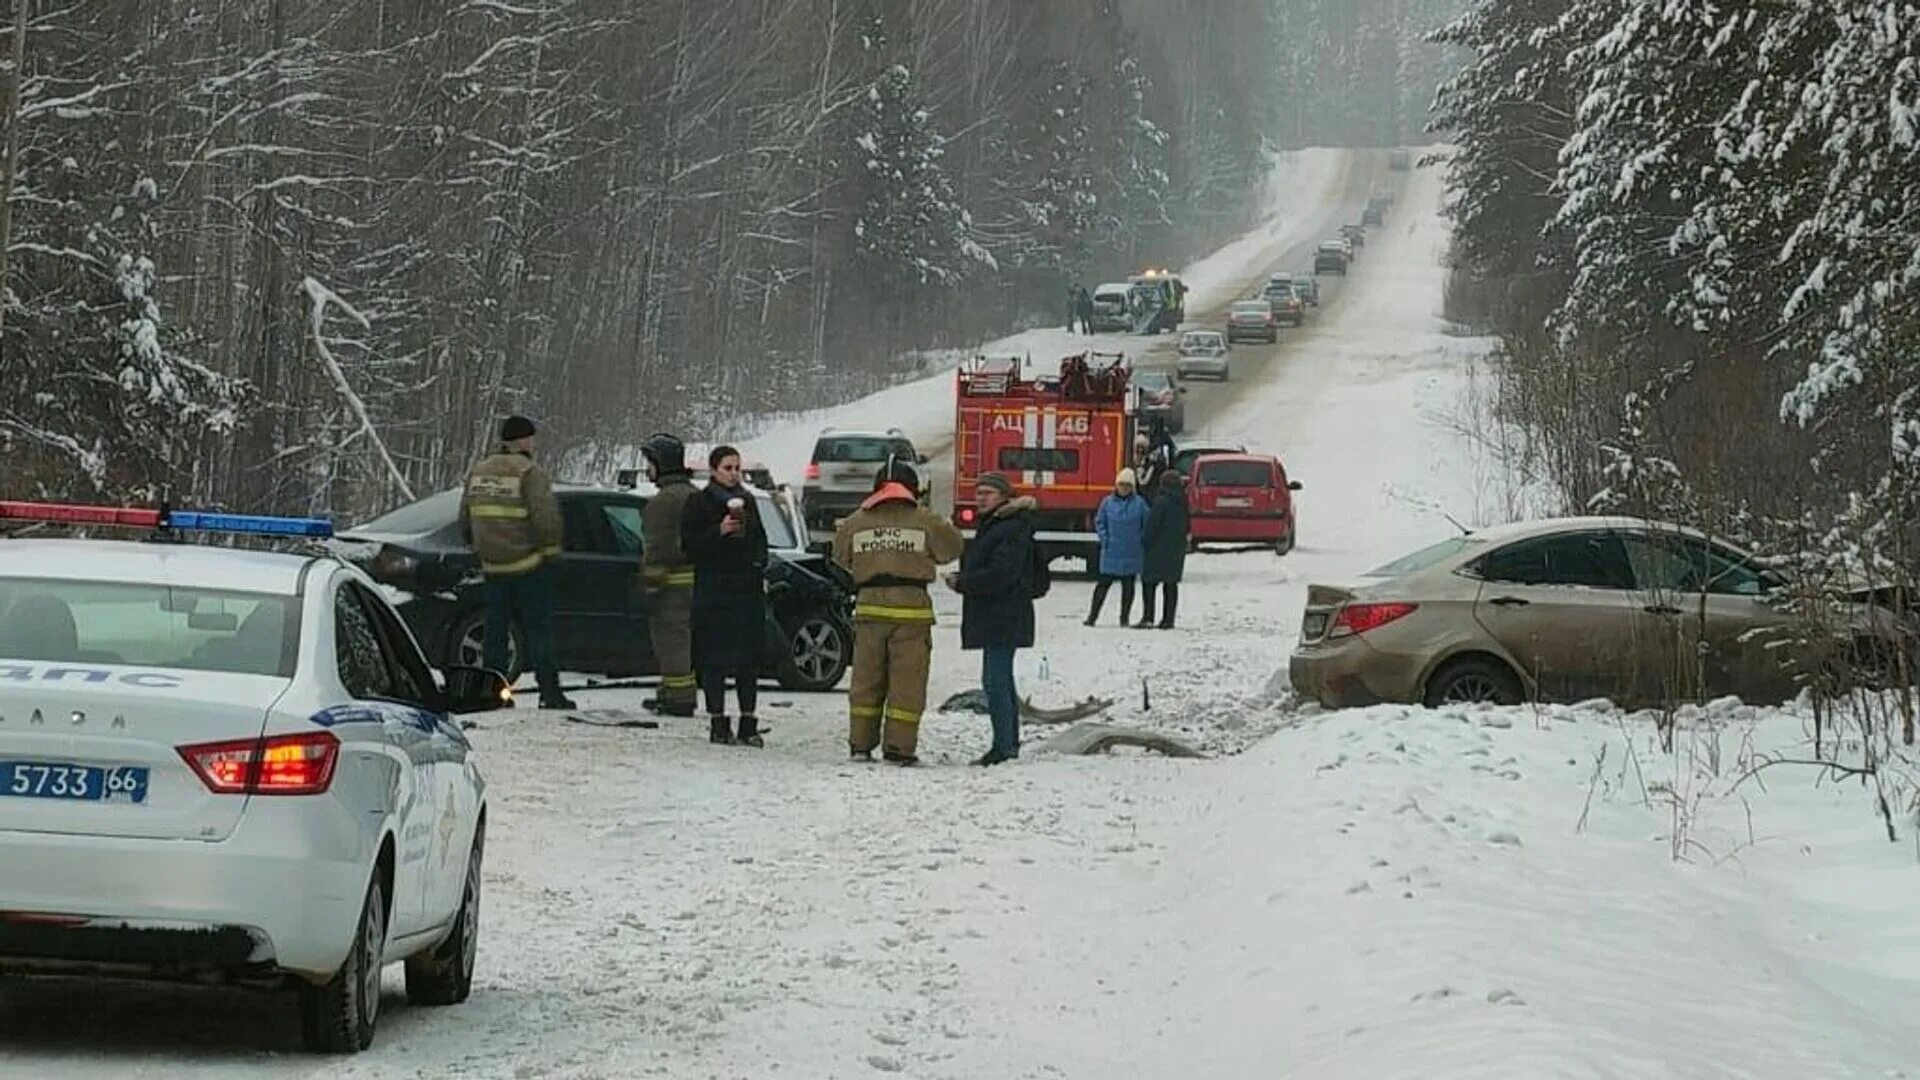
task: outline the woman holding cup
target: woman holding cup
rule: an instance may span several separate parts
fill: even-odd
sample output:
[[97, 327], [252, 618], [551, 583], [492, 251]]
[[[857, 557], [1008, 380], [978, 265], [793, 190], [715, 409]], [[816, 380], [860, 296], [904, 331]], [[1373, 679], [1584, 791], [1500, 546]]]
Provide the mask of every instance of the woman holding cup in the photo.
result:
[[[688, 501], [682, 521], [683, 547], [696, 568], [691, 608], [695, 668], [710, 718], [710, 740], [717, 744], [763, 745], [756, 710], [761, 638], [764, 632], [764, 575], [769, 544], [752, 495], [743, 485], [740, 454], [733, 447], [718, 446], [709, 454], [710, 479], [704, 491]], [[725, 707], [726, 682], [731, 676], [739, 710], [739, 726], [736, 734]]]

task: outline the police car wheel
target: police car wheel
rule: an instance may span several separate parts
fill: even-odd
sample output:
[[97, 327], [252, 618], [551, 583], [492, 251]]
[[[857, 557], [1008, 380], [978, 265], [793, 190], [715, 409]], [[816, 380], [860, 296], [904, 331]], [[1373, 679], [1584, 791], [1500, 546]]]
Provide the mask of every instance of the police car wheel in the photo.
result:
[[850, 663], [852, 642], [849, 628], [830, 617], [816, 614], [800, 619], [789, 633], [789, 648], [778, 669], [778, 679], [782, 687], [790, 690], [817, 691], [830, 690], [841, 681]]
[[[477, 609], [459, 618], [454, 624], [447, 649], [448, 663], [452, 665], [483, 666], [485, 617], [483, 611]], [[510, 685], [516, 682], [523, 670], [522, 662], [523, 648], [518, 627], [511, 627], [509, 633], [507, 670], [502, 672]]]
[[453, 928], [443, 942], [434, 948], [407, 959], [405, 968], [407, 997], [411, 1004], [426, 1006], [444, 1006], [464, 1003], [470, 996], [477, 952], [482, 882], [481, 872], [484, 843], [484, 826], [483, 822], [478, 826], [470, 852], [461, 904]]
[[381, 874], [376, 870], [368, 888], [354, 940], [345, 963], [325, 985], [300, 984], [299, 991], [303, 1038], [308, 1049], [322, 1053], [355, 1053], [371, 1046], [378, 1015], [382, 965], [387, 933], [387, 910]]

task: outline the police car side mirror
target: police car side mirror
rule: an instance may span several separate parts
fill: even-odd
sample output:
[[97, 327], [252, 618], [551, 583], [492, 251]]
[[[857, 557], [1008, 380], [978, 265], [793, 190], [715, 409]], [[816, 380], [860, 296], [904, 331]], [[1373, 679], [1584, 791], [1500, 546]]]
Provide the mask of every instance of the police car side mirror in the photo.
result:
[[492, 711], [513, 706], [512, 692], [505, 676], [495, 670], [474, 666], [456, 665], [443, 668], [444, 695], [448, 711], [455, 714], [466, 714]]

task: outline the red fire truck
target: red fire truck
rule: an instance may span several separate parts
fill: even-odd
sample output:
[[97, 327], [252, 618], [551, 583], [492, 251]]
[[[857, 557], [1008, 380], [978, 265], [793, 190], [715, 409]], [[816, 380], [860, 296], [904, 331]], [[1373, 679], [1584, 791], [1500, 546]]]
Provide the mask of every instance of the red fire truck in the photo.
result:
[[1135, 421], [1130, 368], [1122, 354], [1089, 352], [1064, 359], [1056, 375], [1030, 377], [1020, 358], [975, 357], [960, 369], [956, 383], [954, 522], [969, 537], [979, 517], [972, 499], [976, 479], [984, 472], [1000, 472], [1011, 480], [1018, 494], [1037, 497], [1036, 536], [1049, 556], [1098, 557], [1093, 521], [1101, 499], [1111, 491], [1119, 471], [1127, 467]]

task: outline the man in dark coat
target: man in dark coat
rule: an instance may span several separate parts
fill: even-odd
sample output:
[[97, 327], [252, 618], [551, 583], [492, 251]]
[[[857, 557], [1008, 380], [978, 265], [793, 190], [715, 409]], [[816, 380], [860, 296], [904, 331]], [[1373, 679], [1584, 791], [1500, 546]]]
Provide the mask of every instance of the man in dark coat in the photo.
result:
[[1144, 607], [1142, 619], [1136, 626], [1141, 629], [1153, 628], [1157, 592], [1165, 592], [1158, 629], [1172, 629], [1178, 605], [1179, 585], [1189, 544], [1190, 521], [1183, 476], [1172, 470], [1166, 470], [1159, 479], [1159, 495], [1154, 499], [1145, 524], [1145, 547], [1142, 574]]
[[[768, 557], [768, 540], [752, 493], [742, 486], [740, 454], [731, 447], [719, 446], [709, 454], [711, 476], [707, 487], [686, 502], [682, 517], [682, 545], [695, 570], [692, 599], [692, 625], [695, 666], [710, 718], [710, 741], [719, 744], [763, 745], [756, 712], [758, 675], [765, 617], [764, 572]], [[725, 710], [725, 687], [731, 675], [741, 715], [737, 738]]]
[[963, 649], [983, 651], [982, 682], [993, 727], [993, 745], [975, 764], [988, 767], [1019, 757], [1019, 700], [1013, 673], [1016, 650], [1035, 644], [1033, 511], [1037, 505], [1031, 497], [1015, 497], [1011, 483], [999, 473], [985, 473], [978, 480], [975, 495], [982, 519], [973, 539], [967, 546], [958, 571], [947, 576], [947, 583], [963, 596], [961, 639]]

